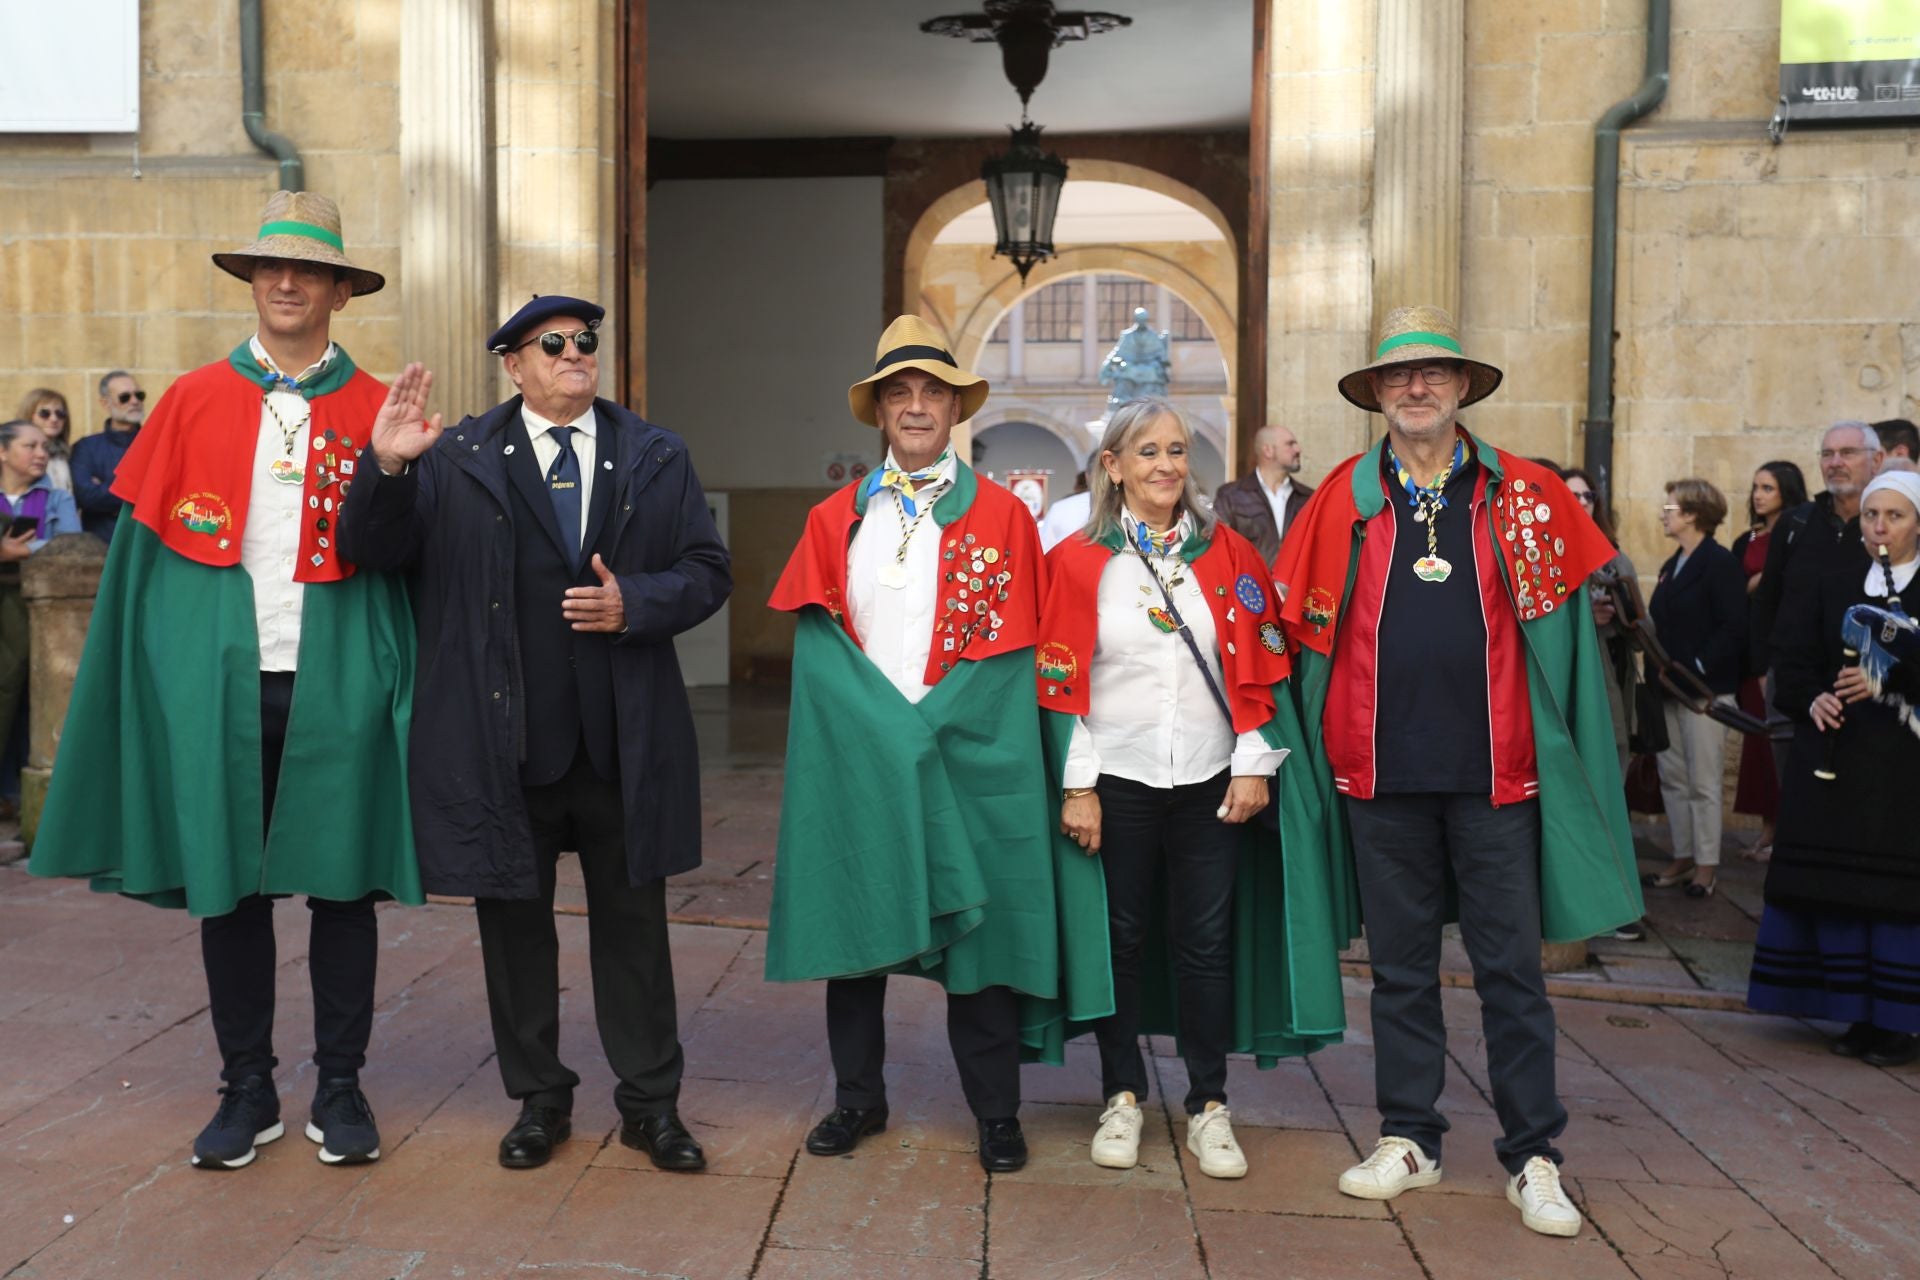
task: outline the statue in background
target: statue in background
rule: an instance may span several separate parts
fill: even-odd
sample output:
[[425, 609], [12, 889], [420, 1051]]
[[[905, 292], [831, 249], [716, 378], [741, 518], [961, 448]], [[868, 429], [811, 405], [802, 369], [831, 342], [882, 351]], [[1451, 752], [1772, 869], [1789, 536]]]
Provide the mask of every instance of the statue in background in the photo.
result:
[[1132, 326], [1122, 332], [1115, 346], [1108, 354], [1099, 372], [1099, 381], [1110, 388], [1106, 409], [1109, 415], [1123, 404], [1145, 397], [1162, 397], [1167, 393], [1171, 362], [1168, 331], [1151, 329], [1149, 312], [1143, 307], [1134, 309]]

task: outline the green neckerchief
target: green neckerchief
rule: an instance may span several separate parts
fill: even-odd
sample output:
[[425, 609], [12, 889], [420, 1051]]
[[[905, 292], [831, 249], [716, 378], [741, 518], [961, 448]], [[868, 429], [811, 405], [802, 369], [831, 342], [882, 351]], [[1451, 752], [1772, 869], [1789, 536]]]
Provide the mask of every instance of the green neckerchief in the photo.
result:
[[[334, 357], [322, 370], [297, 386], [297, 394], [309, 400], [338, 391], [356, 373], [356, 366], [344, 348], [334, 343]], [[252, 354], [250, 339], [239, 344], [228, 358], [233, 368], [249, 381], [269, 392], [277, 388], [286, 389], [282, 380], [259, 363]]]
[[[943, 528], [957, 520], [969, 510], [976, 495], [978, 482], [974, 472], [963, 460], [955, 459], [956, 471], [951, 490], [936, 501], [931, 515], [936, 526]], [[865, 480], [855, 486], [854, 505], [857, 518], [864, 519], [868, 498]]]

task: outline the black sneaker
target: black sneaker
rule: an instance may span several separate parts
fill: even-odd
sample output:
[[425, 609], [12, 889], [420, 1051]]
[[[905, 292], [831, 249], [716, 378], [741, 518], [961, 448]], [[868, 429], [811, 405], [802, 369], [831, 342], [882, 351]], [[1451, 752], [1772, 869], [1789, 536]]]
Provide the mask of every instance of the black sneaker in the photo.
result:
[[325, 1164], [354, 1164], [370, 1162], [379, 1159], [379, 1136], [370, 1107], [354, 1076], [321, 1079], [318, 1086], [305, 1132], [308, 1139], [321, 1145], [318, 1159]]
[[277, 1092], [269, 1079], [255, 1074], [220, 1089], [221, 1101], [214, 1117], [195, 1140], [191, 1163], [196, 1169], [223, 1170], [242, 1168], [254, 1160], [257, 1146], [277, 1140], [284, 1132]]
[[1646, 937], [1646, 930], [1643, 923], [1638, 921], [1617, 927], [1604, 936], [1614, 939], [1630, 941], [1644, 941]]

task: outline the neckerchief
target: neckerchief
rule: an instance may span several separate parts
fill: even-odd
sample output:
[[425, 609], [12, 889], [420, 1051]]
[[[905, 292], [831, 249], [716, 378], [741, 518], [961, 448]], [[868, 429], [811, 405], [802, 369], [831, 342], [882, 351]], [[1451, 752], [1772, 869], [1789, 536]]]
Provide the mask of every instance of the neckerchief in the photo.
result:
[[252, 345], [250, 341], [241, 344], [229, 355], [229, 363], [243, 376], [266, 392], [284, 390], [307, 400], [336, 391], [350, 379], [355, 371], [351, 360], [336, 359], [341, 350], [331, 342], [319, 367], [302, 379], [293, 378], [274, 366], [270, 357], [264, 364], [253, 354]]
[[949, 447], [933, 463], [917, 471], [906, 472], [890, 465], [874, 472], [868, 482], [866, 492], [868, 498], [882, 490], [891, 489], [898, 494], [901, 507], [905, 515], [911, 519], [919, 513], [915, 501], [917, 487], [936, 479], [951, 452]]
[[1457, 439], [1451, 460], [1430, 485], [1420, 486], [1388, 445], [1386, 456], [1394, 471], [1397, 481], [1406, 493], [1410, 505], [1419, 510], [1431, 511], [1445, 508], [1449, 504], [1444, 492], [1445, 486], [1464, 463], [1466, 452], [1464, 440]]
[[1145, 555], [1167, 556], [1172, 553], [1191, 531], [1191, 519], [1189, 514], [1183, 510], [1174, 527], [1164, 533], [1156, 533], [1130, 511], [1123, 508], [1123, 518], [1127, 532], [1127, 542]]

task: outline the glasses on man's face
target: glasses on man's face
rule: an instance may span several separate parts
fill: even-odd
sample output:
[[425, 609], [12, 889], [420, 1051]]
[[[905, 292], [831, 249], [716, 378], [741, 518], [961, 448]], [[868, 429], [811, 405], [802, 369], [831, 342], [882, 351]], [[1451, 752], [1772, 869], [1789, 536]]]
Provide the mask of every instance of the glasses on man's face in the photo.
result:
[[133, 390], [120, 392], [116, 397], [117, 403], [124, 406], [131, 402], [136, 401], [144, 403], [146, 396], [145, 390]]
[[1818, 453], [1819, 460], [1823, 463], [1836, 460], [1854, 461], [1866, 455], [1868, 450], [1863, 447], [1857, 446], [1837, 449], [1829, 448], [1824, 448]]
[[1390, 387], [1403, 387], [1409, 385], [1416, 373], [1426, 385], [1433, 386], [1442, 385], [1452, 380], [1457, 368], [1452, 364], [1441, 363], [1415, 366], [1396, 366], [1380, 371], [1377, 375], [1382, 385]]
[[35, 417], [50, 420], [65, 420], [69, 417], [67, 410], [51, 406], [43, 406], [35, 411]]
[[576, 350], [583, 356], [592, 355], [597, 349], [599, 339], [597, 333], [589, 328], [570, 332], [554, 330], [543, 333], [536, 338], [520, 344], [521, 349], [537, 341], [542, 352], [551, 357], [559, 357], [564, 351], [570, 338]]

